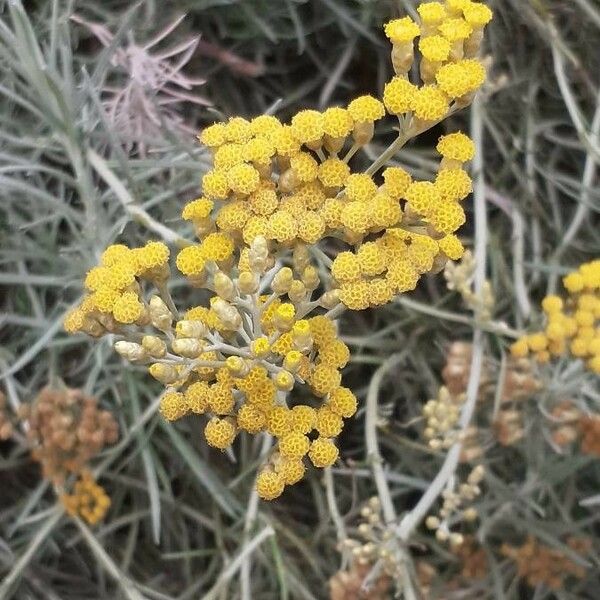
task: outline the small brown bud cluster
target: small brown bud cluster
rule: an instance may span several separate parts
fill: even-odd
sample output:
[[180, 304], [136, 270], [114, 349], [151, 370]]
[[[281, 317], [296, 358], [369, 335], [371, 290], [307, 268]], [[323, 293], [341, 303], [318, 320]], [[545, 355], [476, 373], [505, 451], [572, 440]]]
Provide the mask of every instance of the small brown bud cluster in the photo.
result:
[[[529, 536], [523, 545], [519, 547], [514, 547], [504, 544], [501, 549], [503, 555], [510, 558], [516, 563], [519, 577], [526, 581], [529, 586], [534, 587], [541, 584], [545, 585], [554, 590], [562, 588], [569, 575], [579, 579], [585, 577], [586, 571], [583, 567], [577, 564], [561, 551], [542, 544], [532, 536]], [[571, 537], [566, 540], [566, 544], [577, 553], [583, 555], [589, 553], [591, 544], [590, 539]]]
[[362, 589], [363, 583], [371, 568], [370, 564], [359, 564], [354, 561], [349, 570], [339, 570], [329, 581], [329, 600], [387, 600], [390, 596], [391, 581], [389, 576], [383, 575], [375, 579], [367, 591]]
[[503, 446], [510, 446], [514, 445], [524, 437], [523, 414], [521, 410], [513, 409], [499, 410], [492, 426], [492, 428], [498, 442]]
[[463, 521], [472, 522], [479, 516], [476, 508], [467, 505], [476, 499], [481, 493], [480, 484], [485, 474], [485, 468], [481, 465], [477, 465], [469, 474], [466, 482], [459, 485], [457, 490], [450, 486], [442, 492], [443, 502], [442, 507], [437, 515], [429, 515], [426, 519], [425, 524], [428, 529], [435, 531], [436, 539], [440, 542], [447, 542], [453, 547], [457, 547], [463, 544], [465, 538], [461, 533], [450, 531], [449, 519], [460, 512]]
[[0, 440], [5, 440], [9, 439], [12, 435], [13, 431], [13, 425], [11, 421], [8, 413], [6, 409], [6, 397], [4, 393], [0, 391]]
[[80, 473], [87, 465], [106, 445], [115, 443], [118, 438], [118, 425], [110, 412], [98, 409], [96, 398], [87, 396], [80, 390], [66, 388], [61, 390], [44, 388], [30, 406], [22, 406], [20, 417], [28, 423], [27, 438], [32, 450], [32, 457], [41, 464], [44, 476], [56, 484], [62, 484], [69, 473]]
[[554, 406], [551, 412], [551, 417], [553, 422], [552, 432], [551, 436], [554, 443], [561, 448], [564, 448], [577, 440], [580, 436], [580, 420], [582, 416], [581, 411], [569, 400], [565, 400]]
[[581, 435], [581, 453], [600, 457], [600, 416], [596, 415], [582, 417], [579, 421], [579, 428]]
[[463, 543], [459, 546], [453, 548], [453, 552], [458, 558], [461, 564], [460, 577], [468, 583], [474, 580], [483, 579], [487, 576], [489, 569], [488, 561], [486, 553], [483, 547], [481, 547], [473, 536], [465, 536]]
[[[481, 400], [491, 398], [499, 386], [502, 391], [501, 404], [528, 399], [542, 387], [533, 370], [534, 364], [533, 360], [509, 357], [505, 366], [503, 377], [500, 381], [500, 375], [490, 361], [485, 361], [482, 370], [479, 395]], [[445, 365], [442, 374], [443, 381], [451, 394], [457, 395], [466, 391], [470, 374], [472, 351], [472, 344], [458, 341], [450, 345]]]

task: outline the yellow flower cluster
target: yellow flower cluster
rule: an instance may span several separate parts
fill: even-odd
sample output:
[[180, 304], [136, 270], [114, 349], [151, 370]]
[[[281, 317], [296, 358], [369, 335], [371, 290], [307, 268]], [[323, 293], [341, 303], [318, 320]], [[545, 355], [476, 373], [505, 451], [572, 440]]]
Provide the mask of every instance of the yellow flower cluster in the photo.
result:
[[[207, 305], [194, 306], [179, 316], [162, 280], [147, 277], [158, 289], [160, 295], [153, 295], [147, 301], [141, 274], [122, 294], [132, 294], [142, 307], [143, 319], [135, 320], [136, 332], [130, 330], [131, 321], [120, 321], [113, 314], [96, 309], [86, 313], [86, 319], [95, 324], [93, 331], [116, 334], [119, 338], [115, 345], [117, 352], [131, 362], [146, 364], [150, 375], [166, 387], [159, 406], [164, 419], [173, 421], [191, 414], [208, 416], [203, 435], [210, 446], [223, 450], [231, 445], [239, 431], [256, 434], [266, 431], [277, 439], [277, 444], [257, 480], [257, 490], [262, 498], [271, 499], [281, 494], [285, 486], [299, 481], [305, 472], [305, 456], [317, 467], [330, 466], [337, 459], [338, 451], [333, 440], [341, 432], [344, 419], [352, 416], [357, 408], [357, 400], [350, 390], [341, 386], [341, 370], [349, 360], [349, 349], [338, 337], [335, 322], [326, 314], [313, 314], [318, 307], [331, 308], [337, 304], [337, 297], [327, 292], [317, 300], [310, 298], [321, 282], [306, 252], [296, 251], [291, 268], [276, 266], [264, 237], [256, 237], [249, 248], [243, 248], [236, 263], [232, 262], [233, 243], [227, 234], [216, 232], [206, 236], [199, 245], [185, 247], [177, 256], [177, 267], [195, 286], [201, 287], [212, 295]], [[189, 266], [196, 257], [203, 263], [203, 273]], [[94, 269], [107, 268], [106, 257], [114, 253], [113, 246], [104, 253], [101, 266]], [[138, 250], [128, 250], [122, 256], [139, 256]], [[88, 332], [90, 327], [80, 326], [78, 330]], [[81, 306], [88, 306], [89, 300], [85, 297]], [[69, 315], [66, 325], [72, 331]]]
[[[473, 157], [473, 143], [462, 133], [442, 137], [438, 149], [443, 157], [435, 182], [413, 182], [409, 174], [396, 167], [385, 170], [382, 184], [368, 174], [352, 172], [349, 161], [357, 149], [369, 143], [374, 134], [374, 124], [388, 113], [405, 119], [407, 138], [416, 135], [456, 109], [468, 104], [485, 79], [485, 69], [476, 57], [483, 29], [493, 14], [486, 6], [469, 0], [457, 7], [454, 3], [426, 2], [419, 6], [420, 23], [407, 17], [386, 23], [385, 31], [393, 46], [392, 57], [396, 75], [385, 87], [382, 100], [366, 95], [353, 99], [346, 108], [334, 107], [323, 111], [301, 110], [285, 125], [272, 115], [261, 115], [249, 121], [239, 116], [207, 127], [198, 137], [212, 152], [214, 168], [203, 177], [203, 196], [187, 205], [182, 216], [193, 224], [200, 237], [213, 228], [209, 215], [214, 209], [216, 230], [229, 234], [236, 246], [250, 245], [257, 236], [265, 237], [273, 248], [292, 248], [298, 245], [312, 245], [329, 236], [344, 241], [355, 250], [354, 259], [344, 256], [337, 272], [343, 272], [352, 260], [357, 264], [377, 252], [385, 254], [376, 270], [350, 268], [353, 275], [340, 278], [340, 299], [348, 308], [359, 309], [386, 303], [396, 294], [414, 288], [419, 275], [463, 255], [461, 243], [453, 234], [466, 220], [460, 203], [471, 191], [471, 181], [462, 166]], [[204, 266], [202, 250], [189, 248], [178, 261], [186, 274], [197, 274]], [[385, 236], [400, 236], [408, 247], [416, 240], [419, 254], [425, 252], [428, 257], [413, 264], [408, 250], [395, 243], [393, 252], [382, 250]], [[407, 74], [414, 60], [415, 45], [420, 50], [422, 86], [409, 82]], [[400, 263], [401, 274], [388, 273], [387, 265]], [[351, 143], [345, 157], [340, 153]]]
[[84, 283], [87, 293], [82, 303], [68, 314], [64, 323], [65, 330], [70, 333], [81, 331], [97, 338], [107, 332], [115, 331], [123, 325], [142, 325], [148, 322], [147, 307], [139, 296], [139, 284], [141, 280], [151, 281], [159, 285], [169, 277], [170, 271], [168, 264], [170, 252], [164, 242], [149, 242], [142, 248], [130, 249], [120, 244], [109, 246], [101, 256], [100, 265], [92, 269], [88, 272]]
[[85, 471], [74, 485], [73, 494], [63, 494], [60, 499], [67, 513], [71, 516], [77, 516], [82, 518], [87, 521], [90, 525], [94, 525], [103, 519], [110, 506], [111, 502], [109, 497], [101, 486], [96, 483], [92, 475], [89, 471]]
[[548, 362], [552, 356], [558, 356], [569, 353], [574, 357], [585, 360], [588, 368], [596, 374], [600, 374], [600, 258], [584, 264], [563, 278], [563, 284], [568, 294], [565, 300], [555, 295], [548, 295], [542, 302], [542, 308], [546, 317], [546, 325], [544, 330], [523, 336], [512, 345], [511, 352], [514, 357], [523, 357], [533, 352], [535, 359], [542, 363]]

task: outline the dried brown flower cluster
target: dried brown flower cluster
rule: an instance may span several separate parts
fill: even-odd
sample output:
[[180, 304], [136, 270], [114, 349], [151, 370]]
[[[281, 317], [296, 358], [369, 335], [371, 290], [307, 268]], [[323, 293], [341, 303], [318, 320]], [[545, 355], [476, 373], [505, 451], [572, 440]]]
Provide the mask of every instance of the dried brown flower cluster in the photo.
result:
[[[562, 588], [566, 580], [570, 575], [581, 580], [586, 574], [586, 570], [572, 560], [563, 552], [542, 544], [532, 536], [529, 536], [523, 545], [519, 547], [514, 547], [504, 544], [501, 549], [503, 555], [512, 559], [517, 565], [518, 575], [532, 587], [542, 584], [554, 590]], [[575, 552], [581, 555], [588, 553], [591, 543], [589, 539], [571, 537], [566, 540], [566, 544]]]
[[95, 398], [87, 396], [80, 390], [65, 388], [60, 390], [47, 388], [43, 389], [30, 406], [22, 405], [20, 416], [27, 424], [27, 436], [31, 449], [33, 458], [41, 464], [44, 477], [56, 484], [62, 484], [70, 473], [79, 474], [88, 464], [106, 445], [115, 443], [118, 438], [118, 426], [110, 412], [99, 409]]
[[[501, 385], [501, 402], [505, 403], [529, 398], [533, 394], [541, 389], [541, 384], [533, 372], [533, 361], [526, 359], [516, 359], [508, 357], [502, 381], [499, 381], [499, 374], [494, 366], [489, 361], [485, 362], [482, 371], [480, 390], [480, 399], [489, 398], [494, 392], [498, 385]], [[443, 381], [452, 395], [456, 395], [466, 392], [470, 371], [472, 352], [472, 347], [470, 343], [457, 341], [450, 345], [445, 365], [442, 374]]]
[[452, 552], [456, 555], [459, 560], [461, 569], [460, 574], [461, 579], [469, 582], [475, 579], [481, 579], [485, 578], [488, 572], [488, 561], [486, 553], [484, 549], [473, 536], [465, 536], [463, 543], [460, 545], [452, 548]]
[[581, 453], [600, 457], [600, 416], [596, 415], [581, 417], [578, 423], [581, 436]]
[[79, 480], [75, 483], [71, 494], [62, 494], [60, 499], [67, 513], [73, 517], [79, 516], [87, 521], [89, 524], [94, 525], [103, 519], [112, 502], [102, 486], [98, 485], [89, 471], [83, 471]]

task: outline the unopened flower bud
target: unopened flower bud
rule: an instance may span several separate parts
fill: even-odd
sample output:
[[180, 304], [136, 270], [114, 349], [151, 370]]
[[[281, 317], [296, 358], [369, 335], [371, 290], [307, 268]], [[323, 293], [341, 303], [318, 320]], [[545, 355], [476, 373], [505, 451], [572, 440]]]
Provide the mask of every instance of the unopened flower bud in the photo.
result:
[[329, 310], [334, 308], [340, 303], [339, 296], [339, 289], [333, 289], [326, 292], [320, 297], [319, 302], [322, 307]]
[[372, 139], [374, 135], [374, 122], [359, 122], [354, 124], [354, 128], [352, 134], [355, 141], [358, 146], [363, 146], [369, 143]]
[[202, 351], [203, 345], [198, 339], [192, 338], [177, 338], [172, 341], [171, 346], [174, 353], [185, 358], [197, 358]]
[[464, 537], [462, 534], [458, 533], [452, 533], [449, 540], [452, 547], [453, 546], [454, 547], [462, 545], [464, 541]]
[[477, 484], [482, 481], [485, 473], [485, 467], [482, 465], [477, 465], [471, 472], [468, 477], [468, 482], [471, 484]]
[[307, 290], [312, 291], [316, 289], [319, 285], [320, 281], [317, 269], [310, 265], [303, 270], [301, 279], [305, 286]]
[[273, 279], [271, 286], [272, 291], [276, 294], [280, 295], [287, 294], [291, 287], [293, 282], [293, 274], [292, 270], [288, 267], [282, 267], [277, 273]]
[[262, 273], [265, 269], [267, 265], [268, 253], [268, 246], [266, 238], [263, 236], [256, 236], [252, 242], [248, 254], [248, 258], [251, 269], [256, 273]]
[[190, 320], [181, 320], [176, 323], [176, 336], [183, 338], [192, 338], [201, 339], [205, 337], [207, 333], [207, 328], [205, 324], [200, 321]]
[[305, 286], [303, 282], [295, 279], [292, 283], [288, 292], [288, 296], [293, 303], [299, 303], [306, 299], [307, 295], [307, 291]]
[[237, 285], [238, 284], [239, 293], [248, 295], [256, 293], [258, 289], [259, 283], [259, 279], [257, 273], [252, 273], [248, 271], [244, 271], [239, 274]]
[[236, 377], [245, 377], [248, 373], [250, 369], [246, 361], [240, 357], [236, 356], [230, 356], [226, 359], [225, 364], [230, 373]]
[[294, 386], [295, 381], [293, 375], [288, 371], [283, 370], [279, 372], [276, 376], [274, 380], [275, 385], [278, 390], [287, 392], [292, 390]]
[[161, 358], [165, 356], [167, 349], [165, 342], [156, 336], [147, 335], [142, 338], [142, 345], [148, 354], [154, 358]]
[[294, 347], [301, 352], [309, 352], [312, 348], [313, 340], [309, 324], [307, 320], [302, 319], [295, 322], [292, 328], [292, 338]]
[[425, 522], [426, 527], [431, 530], [436, 530], [440, 526], [440, 522], [439, 518], [433, 515], [429, 515], [431, 516], [428, 516]]
[[242, 321], [241, 316], [236, 308], [220, 298], [216, 298], [212, 303], [212, 308], [226, 329], [234, 331], [240, 328]]
[[435, 533], [436, 539], [440, 542], [444, 542], [448, 540], [449, 536], [448, 532], [444, 529], [440, 528], [438, 528]]
[[279, 331], [287, 332], [291, 329], [294, 323], [295, 315], [295, 307], [290, 303], [284, 303], [278, 307], [273, 316], [273, 323]]
[[217, 271], [214, 276], [214, 283], [215, 291], [219, 296], [225, 300], [231, 301], [235, 295], [235, 289], [231, 278], [221, 271]]
[[146, 351], [140, 344], [131, 342], [123, 341], [119, 341], [115, 343], [114, 347], [118, 354], [124, 358], [132, 362], [142, 361], [146, 357]]
[[173, 366], [162, 363], [154, 363], [149, 367], [149, 371], [150, 375], [160, 382], [166, 385], [175, 382], [179, 378], [179, 374], [176, 368]]
[[470, 522], [475, 520], [478, 516], [478, 513], [476, 509], [472, 507], [470, 507], [463, 511], [463, 517], [465, 520]]
[[165, 332], [170, 330], [173, 318], [173, 315], [163, 300], [158, 296], [155, 295], [151, 297], [149, 304], [149, 312], [150, 320], [153, 326], [158, 329]]
[[296, 273], [301, 273], [308, 265], [310, 261], [310, 254], [306, 245], [304, 244], [297, 243], [295, 244], [292, 256], [293, 267]]
[[283, 363], [283, 367], [293, 373], [295, 373], [298, 369], [300, 367], [303, 356], [301, 353], [295, 350], [291, 350], [285, 355]]

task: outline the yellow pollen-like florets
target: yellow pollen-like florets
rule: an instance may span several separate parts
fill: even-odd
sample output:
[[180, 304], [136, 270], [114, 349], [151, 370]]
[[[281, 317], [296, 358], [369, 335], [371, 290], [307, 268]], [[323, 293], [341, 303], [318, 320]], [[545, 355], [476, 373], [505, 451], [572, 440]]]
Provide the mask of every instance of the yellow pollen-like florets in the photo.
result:
[[284, 479], [282, 475], [271, 470], [263, 470], [258, 476], [256, 482], [256, 489], [259, 497], [265, 500], [272, 500], [280, 496], [283, 492], [285, 485]]
[[384, 87], [383, 101], [386, 108], [390, 114], [400, 115], [410, 111], [413, 98], [416, 93], [418, 88], [406, 79], [396, 76], [389, 82]]
[[280, 242], [288, 242], [294, 239], [298, 232], [298, 225], [296, 220], [293, 215], [288, 212], [283, 210], [278, 210], [269, 217], [267, 230], [269, 239], [274, 239]]
[[288, 458], [301, 458], [309, 452], [310, 443], [308, 437], [300, 432], [293, 431], [283, 436], [279, 441], [279, 449], [283, 457]]
[[306, 405], [298, 405], [292, 408], [290, 417], [292, 430], [304, 434], [310, 433], [316, 424], [316, 412], [314, 408]]
[[420, 27], [409, 17], [405, 17], [403, 18], [395, 19], [385, 24], [384, 29], [386, 35], [392, 43], [403, 43], [411, 41], [420, 34]]
[[136, 293], [132, 292], [125, 292], [114, 302], [113, 311], [113, 315], [116, 321], [125, 324], [131, 324], [138, 320], [142, 315], [144, 311], [144, 305], [140, 302]]
[[176, 261], [177, 268], [185, 275], [200, 275], [204, 270], [206, 262], [205, 254], [200, 246], [196, 245], [197, 246], [189, 246], [181, 250], [178, 255]]
[[392, 199], [396, 200], [401, 199], [412, 181], [412, 178], [410, 174], [400, 167], [388, 167], [383, 171], [384, 187], [385, 191]]
[[370, 95], [364, 95], [352, 100], [348, 106], [348, 111], [356, 123], [371, 122], [383, 118], [385, 114], [385, 109], [383, 103]]
[[405, 193], [405, 197], [408, 201], [411, 209], [424, 216], [429, 215], [435, 207], [441, 203], [442, 199], [439, 192], [433, 183], [426, 181], [417, 181], [411, 183]]
[[211, 233], [201, 242], [201, 251], [205, 259], [218, 262], [225, 261], [232, 256], [234, 249], [234, 245], [232, 239], [226, 233]]
[[467, 197], [468, 194], [472, 192], [472, 181], [468, 174], [463, 169], [441, 169], [436, 176], [435, 185], [443, 201], [460, 201]]
[[461, 258], [464, 254], [465, 250], [460, 240], [457, 236], [451, 234], [447, 235], [438, 241], [439, 248], [446, 256], [452, 260], [457, 260]]
[[318, 214], [314, 212], [308, 212], [303, 215], [298, 224], [298, 237], [305, 242], [309, 244], [316, 244], [323, 236], [326, 226], [324, 219]]
[[462, 8], [465, 20], [473, 27], [478, 28], [484, 27], [486, 25], [492, 20], [493, 16], [492, 10], [484, 4], [479, 2], [470, 2]]
[[352, 310], [363, 310], [369, 307], [370, 303], [369, 298], [369, 287], [367, 281], [355, 281], [342, 284], [339, 291], [339, 297], [341, 302], [348, 308]]
[[285, 157], [290, 157], [300, 151], [301, 143], [295, 135], [291, 127], [286, 125], [282, 127], [273, 133], [273, 140], [278, 154]]
[[227, 198], [230, 190], [227, 180], [227, 176], [225, 171], [216, 169], [205, 173], [202, 179], [202, 186], [204, 194], [208, 197], [221, 200]]
[[360, 264], [356, 255], [349, 251], [345, 251], [338, 254], [332, 263], [331, 272], [332, 276], [339, 282], [343, 282], [354, 281], [360, 278], [361, 270]]
[[374, 242], [369, 242], [362, 244], [357, 253], [357, 258], [360, 266], [361, 274], [368, 276], [373, 276], [381, 274], [385, 270], [387, 263], [385, 256], [378, 245]]
[[230, 189], [237, 193], [246, 195], [255, 191], [259, 185], [260, 177], [259, 173], [252, 165], [244, 164], [237, 164], [227, 171], [227, 183]]
[[451, 49], [451, 44], [444, 36], [434, 35], [423, 38], [419, 42], [419, 49], [422, 55], [428, 60], [435, 62], [441, 62], [447, 60]]
[[222, 419], [214, 416], [206, 425], [204, 432], [205, 437], [208, 444], [213, 447], [223, 450], [230, 446], [235, 438], [236, 432], [235, 426], [231, 423], [229, 419]]
[[454, 42], [467, 39], [471, 34], [473, 30], [470, 24], [462, 18], [452, 18], [444, 21], [439, 25], [438, 29], [443, 36], [451, 42]]
[[425, 85], [417, 90], [413, 96], [411, 102], [411, 108], [417, 118], [426, 121], [436, 121], [441, 119], [448, 113], [449, 107], [448, 98], [441, 89], [434, 85]]
[[340, 187], [344, 185], [350, 175], [350, 169], [347, 163], [337, 158], [332, 157], [321, 163], [318, 168], [318, 177], [322, 184], [328, 187]]
[[485, 82], [486, 72], [480, 61], [472, 59], [468, 59], [442, 66], [436, 73], [436, 80], [440, 88], [451, 98], [459, 98], [478, 89]]
[[324, 136], [324, 119], [322, 114], [314, 110], [303, 110], [294, 115], [291, 122], [291, 130], [296, 139], [303, 143], [310, 143], [319, 141]]
[[250, 126], [251, 130], [254, 135], [268, 136], [281, 129], [282, 125], [280, 121], [275, 117], [271, 115], [260, 115], [251, 120]]
[[292, 171], [298, 180], [299, 181], [304, 183], [313, 181], [317, 177], [318, 167], [316, 160], [308, 153], [304, 152], [299, 152], [290, 159], [290, 163]]
[[210, 214], [214, 206], [214, 202], [208, 198], [201, 197], [186, 204], [182, 212], [182, 218], [186, 220], [191, 220], [193, 221], [206, 219]]
[[358, 233], [365, 233], [371, 224], [370, 208], [368, 203], [359, 201], [354, 201], [346, 204], [342, 209], [340, 217], [341, 223], [351, 231]]
[[216, 123], [205, 128], [201, 133], [199, 137], [202, 144], [209, 147], [217, 147], [225, 143], [226, 140], [225, 135], [225, 125], [222, 123]]
[[346, 109], [339, 107], [333, 107], [324, 111], [323, 116], [323, 132], [333, 138], [338, 138], [345, 137], [352, 131], [353, 123], [352, 115]]
[[252, 135], [251, 125], [247, 120], [241, 117], [232, 117], [225, 125], [224, 132], [224, 136], [227, 141], [236, 143], [240, 143], [248, 141]]
[[120, 262], [127, 259], [131, 253], [131, 251], [127, 246], [120, 244], [115, 244], [107, 247], [101, 255], [100, 264], [106, 267], [111, 267]]
[[297, 459], [281, 458], [276, 466], [277, 473], [282, 477], [286, 485], [292, 485], [300, 481], [304, 477], [305, 471], [305, 467], [301, 459]]
[[243, 150], [246, 160], [262, 164], [268, 164], [275, 153], [275, 148], [272, 142], [268, 139], [264, 137], [258, 137], [249, 140], [245, 145]]
[[475, 147], [473, 141], [467, 136], [459, 131], [448, 135], [441, 136], [436, 147], [437, 150], [443, 157], [461, 162], [466, 162], [473, 159], [475, 152]]
[[178, 392], [166, 392], [161, 399], [159, 409], [161, 415], [168, 421], [174, 421], [186, 415], [188, 411], [188, 407], [184, 395]]
[[339, 387], [330, 394], [328, 406], [332, 411], [341, 417], [348, 418], [352, 417], [356, 413], [357, 407], [357, 399], [350, 389], [343, 387]]
[[446, 18], [446, 10], [443, 4], [439, 2], [428, 2], [420, 4], [420, 5], [416, 8], [423, 23], [429, 25], [434, 25], [439, 23]]
[[311, 443], [311, 445], [308, 456], [316, 468], [324, 468], [333, 465], [337, 459], [339, 454], [339, 450], [331, 440], [321, 437], [319, 437]]
[[346, 183], [344, 192], [347, 198], [352, 201], [368, 202], [377, 192], [377, 186], [369, 175], [361, 173], [349, 175]]

